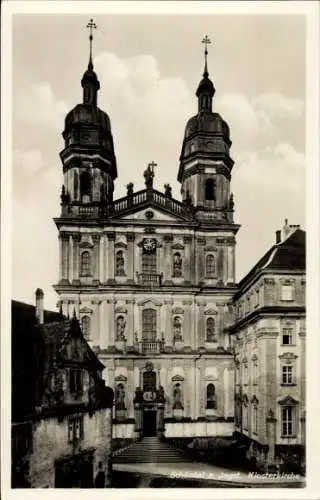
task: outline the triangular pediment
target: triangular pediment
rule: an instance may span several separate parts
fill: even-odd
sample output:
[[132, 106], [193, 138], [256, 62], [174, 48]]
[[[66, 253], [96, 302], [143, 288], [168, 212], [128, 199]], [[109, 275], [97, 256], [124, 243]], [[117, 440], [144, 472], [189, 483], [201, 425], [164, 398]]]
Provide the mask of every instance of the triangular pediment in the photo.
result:
[[155, 222], [169, 221], [174, 222], [183, 222], [193, 220], [189, 208], [179, 201], [167, 196], [156, 190], [147, 191], [146, 189], [135, 193], [130, 197], [125, 197], [115, 201], [113, 206], [112, 219], [125, 220], [133, 220], [145, 221], [150, 223]]
[[289, 395], [285, 397], [282, 400], [278, 401], [279, 404], [285, 406], [294, 406], [298, 404], [298, 401], [293, 398], [293, 397]]
[[164, 222], [177, 222], [186, 219], [181, 219], [180, 217], [173, 215], [169, 214], [166, 212], [153, 206], [149, 206], [141, 210], [138, 210], [127, 213], [121, 217], [118, 217], [122, 220], [136, 220], [149, 222], [149, 223], [166, 221]]

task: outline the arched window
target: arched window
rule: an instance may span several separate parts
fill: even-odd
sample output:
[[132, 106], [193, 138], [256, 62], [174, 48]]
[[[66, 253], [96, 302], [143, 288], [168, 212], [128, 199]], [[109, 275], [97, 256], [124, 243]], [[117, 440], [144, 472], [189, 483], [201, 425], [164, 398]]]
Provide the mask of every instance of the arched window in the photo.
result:
[[117, 317], [116, 324], [116, 339], [117, 341], [124, 340], [125, 336], [124, 334], [125, 332], [125, 324], [126, 326], [125, 318], [121, 315]]
[[76, 171], [74, 171], [74, 199], [77, 200], [78, 198], [79, 192], [78, 194], [79, 188], [79, 179], [78, 172]]
[[258, 432], [258, 408], [257, 404], [254, 404], [253, 406], [252, 423], [252, 427], [253, 433], [257, 434]]
[[116, 276], [124, 276], [125, 274], [125, 264], [124, 255], [122, 250], [118, 250], [116, 253]]
[[246, 401], [244, 401], [243, 406], [243, 428], [246, 430], [248, 430], [249, 418], [249, 413], [248, 402]]
[[153, 342], [156, 340], [156, 310], [152, 309], [145, 309], [142, 313], [142, 339], [146, 341]]
[[205, 199], [208, 200], [215, 200], [215, 188], [216, 188], [215, 184], [215, 180], [211, 178], [210, 178], [205, 181]]
[[85, 251], [81, 254], [80, 271], [81, 276], [90, 276], [92, 275], [91, 262], [91, 256], [89, 252], [87, 251]]
[[182, 388], [180, 383], [176, 383], [173, 388], [173, 410], [183, 410], [182, 392]]
[[216, 272], [215, 259], [214, 255], [210, 254], [209, 253], [206, 257], [206, 277], [211, 278], [209, 277], [214, 277]]
[[92, 193], [92, 178], [90, 173], [86, 171], [84, 171], [83, 173], [82, 171], [80, 178], [80, 182], [81, 200], [85, 202], [86, 202], [90, 201]]
[[82, 332], [84, 336], [87, 340], [90, 338], [90, 317], [86, 315], [84, 316], [83, 316], [81, 320]]
[[173, 277], [181, 277], [182, 275], [182, 258], [180, 253], [179, 252], [175, 252], [173, 256]]
[[124, 384], [120, 383], [118, 385], [117, 383], [115, 394], [115, 407], [116, 411], [121, 411], [126, 410], [125, 401], [125, 388]]
[[145, 274], [156, 274], [157, 272], [157, 268], [156, 253], [154, 252], [143, 252], [142, 257], [142, 273]]
[[210, 317], [209, 317], [206, 322], [206, 342], [212, 342], [216, 341], [215, 326], [215, 322], [214, 318]]
[[173, 337], [174, 341], [181, 341], [182, 339], [182, 322], [180, 317], [179, 316], [175, 316], [173, 319]]
[[207, 390], [206, 399], [207, 403], [206, 405], [207, 409], [216, 409], [217, 407], [216, 399], [215, 386], [215, 385], [211, 383], [207, 385]]

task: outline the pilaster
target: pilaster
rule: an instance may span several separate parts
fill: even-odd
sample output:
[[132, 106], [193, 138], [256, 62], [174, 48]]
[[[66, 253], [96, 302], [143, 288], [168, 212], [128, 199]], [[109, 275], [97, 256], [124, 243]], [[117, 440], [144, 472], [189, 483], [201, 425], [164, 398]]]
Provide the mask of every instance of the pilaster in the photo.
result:
[[171, 268], [172, 261], [171, 254], [171, 245], [173, 238], [171, 234], [165, 234], [163, 238], [163, 253], [164, 275], [164, 285], [171, 285], [172, 283]]
[[79, 245], [81, 237], [80, 233], [74, 233], [72, 234], [73, 242], [73, 279], [72, 284], [76, 286], [80, 285], [79, 272]]
[[131, 233], [127, 233], [127, 259], [128, 265], [127, 274], [128, 278], [127, 280], [128, 284], [133, 284], [134, 282], [134, 243], [135, 235], [132, 231]]
[[108, 243], [108, 284], [114, 284], [115, 282], [114, 260], [115, 251], [114, 247], [115, 241], [115, 232], [109, 232], [107, 233]]
[[99, 284], [100, 266], [100, 235], [96, 234], [95, 234], [91, 236], [93, 241], [94, 246], [93, 251], [93, 284]]
[[184, 239], [185, 248], [184, 269], [184, 274], [185, 284], [191, 284], [192, 280], [191, 279], [191, 251], [192, 237], [190, 236], [185, 236]]
[[197, 284], [201, 283], [204, 277], [205, 273], [205, 268], [204, 270], [205, 265], [204, 260], [205, 257], [204, 252], [204, 247], [206, 243], [206, 239], [202, 237], [198, 237], [196, 241], [197, 245], [196, 250], [197, 257], [196, 262], [196, 282]]

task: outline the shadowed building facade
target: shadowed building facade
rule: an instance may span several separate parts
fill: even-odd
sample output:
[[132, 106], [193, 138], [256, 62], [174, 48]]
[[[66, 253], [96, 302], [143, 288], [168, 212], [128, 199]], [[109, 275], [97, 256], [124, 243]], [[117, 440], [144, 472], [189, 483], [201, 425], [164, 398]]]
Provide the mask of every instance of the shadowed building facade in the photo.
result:
[[151, 162], [144, 172], [145, 189], [135, 192], [133, 183], [128, 183], [126, 197], [114, 200], [113, 193], [118, 173], [109, 116], [96, 105], [100, 84], [90, 57], [88, 68], [82, 77], [83, 101], [67, 114], [63, 131], [64, 147], [60, 154], [63, 167], [63, 181], [60, 216], [54, 220], [59, 232], [60, 254], [60, 276], [55, 288], [60, 297], [60, 304], [64, 315], [72, 314], [74, 308], [82, 326], [83, 332], [100, 359], [107, 367], [104, 374], [107, 384], [115, 390], [114, 437], [133, 437], [138, 435], [195, 436], [231, 435], [233, 430], [234, 402], [233, 355], [227, 330], [235, 288], [235, 236], [239, 227], [234, 221], [234, 205], [230, 185], [233, 161], [230, 155], [231, 140], [227, 123], [213, 109], [214, 86], [207, 73], [207, 37], [204, 72], [196, 92], [198, 111], [186, 124], [177, 175], [181, 188], [181, 200], [173, 199], [170, 185], [164, 185], [164, 192], [154, 189], [155, 163]]

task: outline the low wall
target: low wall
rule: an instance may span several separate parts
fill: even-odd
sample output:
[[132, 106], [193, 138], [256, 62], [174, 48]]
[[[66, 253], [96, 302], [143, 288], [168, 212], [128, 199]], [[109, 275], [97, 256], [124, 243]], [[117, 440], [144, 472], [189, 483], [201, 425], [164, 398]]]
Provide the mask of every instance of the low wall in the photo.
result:
[[179, 437], [213, 437], [211, 436], [227, 437], [232, 436], [234, 430], [234, 426], [233, 422], [193, 422], [189, 423], [187, 422], [185, 423], [165, 423], [165, 434], [164, 432], [166, 438]]
[[128, 438], [132, 439], [136, 438], [136, 433], [134, 429], [134, 423], [113, 423], [112, 433], [112, 437], [115, 439], [124, 439]]

